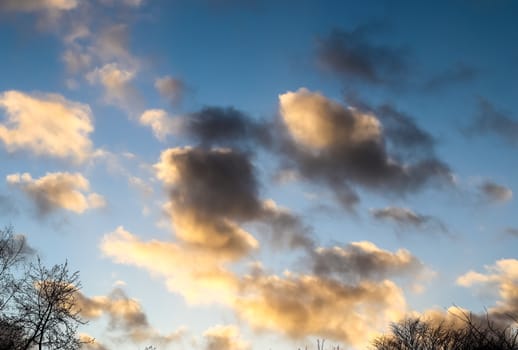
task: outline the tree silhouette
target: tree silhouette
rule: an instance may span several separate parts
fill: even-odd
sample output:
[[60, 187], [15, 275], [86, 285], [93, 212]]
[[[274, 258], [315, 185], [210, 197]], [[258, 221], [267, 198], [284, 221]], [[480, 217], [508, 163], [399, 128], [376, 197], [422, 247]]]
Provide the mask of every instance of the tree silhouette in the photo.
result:
[[25, 335], [25, 345], [22, 349], [28, 349], [32, 346], [37, 346], [39, 350], [44, 348], [53, 349], [78, 349], [81, 343], [76, 334], [78, 325], [86, 323], [80, 317], [76, 306], [80, 285], [78, 272], [69, 273], [67, 263], [55, 265], [49, 269], [42, 265], [39, 257], [36, 263], [31, 264], [25, 277], [20, 283], [18, 291], [13, 298], [16, 311], [15, 324], [21, 326]]
[[69, 350], [79, 349], [82, 342], [77, 335], [78, 326], [85, 323], [79, 316], [78, 304], [79, 290], [81, 286], [78, 272], [70, 272], [67, 263], [55, 265], [50, 268], [45, 267], [39, 258], [32, 262], [28, 259], [34, 252], [27, 244], [23, 236], [14, 234], [12, 226], [0, 231], [0, 350], [26, 350], [30, 349]]
[[479, 317], [469, 313], [461, 312], [457, 317], [457, 322], [442, 320], [426, 321], [419, 318], [409, 318], [397, 323], [392, 323], [390, 333], [374, 339], [373, 346], [375, 350], [411, 350], [518, 350], [518, 330], [510, 325], [505, 325], [500, 322], [493, 322], [489, 314], [484, 317]]

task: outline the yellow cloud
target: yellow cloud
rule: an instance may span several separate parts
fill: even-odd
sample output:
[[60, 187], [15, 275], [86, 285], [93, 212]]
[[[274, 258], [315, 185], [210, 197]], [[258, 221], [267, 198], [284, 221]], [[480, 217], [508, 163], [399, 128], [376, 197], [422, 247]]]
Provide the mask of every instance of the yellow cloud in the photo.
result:
[[238, 282], [234, 274], [225, 268], [225, 257], [203, 249], [202, 250], [178, 244], [153, 240], [147, 242], [141, 241], [138, 237], [127, 231], [123, 227], [119, 227], [113, 232], [105, 235], [101, 243], [102, 252], [119, 263], [133, 265], [148, 270], [151, 274], [165, 277], [167, 286], [170, 290], [181, 295], [191, 304], [208, 303], [216, 302], [221, 303], [230, 303], [238, 288]]
[[150, 109], [152, 110], [147, 110], [141, 115], [139, 120], [142, 125], [150, 126], [152, 130], [154, 135], [157, 139], [164, 142], [168, 135], [174, 134], [179, 132], [182, 127], [182, 123], [181, 119], [176, 118], [174, 119], [169, 116], [166, 111], [159, 109]]
[[345, 146], [366, 141], [380, 141], [382, 132], [381, 124], [375, 116], [357, 111], [351, 108], [346, 108], [318, 93], [311, 92], [304, 87], [295, 92], [288, 92], [279, 96], [280, 106], [280, 113], [284, 122], [295, 141], [301, 145], [313, 150], [319, 151], [338, 146]]
[[5, 122], [0, 124], [0, 139], [5, 145], [8, 151], [26, 150], [38, 155], [52, 156], [58, 158], [69, 158], [77, 162], [83, 162], [92, 154], [92, 143], [88, 136], [93, 131], [92, 114], [88, 105], [72, 102], [57, 94], [46, 94], [33, 96], [17, 91], [8, 91], [0, 94], [0, 108], [5, 110], [6, 118]]
[[497, 293], [498, 299], [495, 306], [489, 309], [489, 314], [509, 322], [509, 315], [514, 315], [518, 314], [518, 260], [514, 259], [502, 259], [497, 261], [494, 265], [489, 266], [485, 266], [487, 273], [481, 273], [473, 271], [468, 272], [457, 279], [457, 284], [466, 287], [479, 287], [483, 292], [490, 293]]
[[58, 208], [62, 208], [80, 214], [88, 209], [102, 207], [106, 205], [104, 197], [96, 193], [87, 193], [89, 190], [89, 184], [88, 180], [78, 173], [56, 172], [58, 173], [48, 173], [44, 176], [38, 179], [33, 179], [29, 173], [18, 174], [20, 173], [7, 175], [6, 179], [8, 184], [19, 187], [28, 196], [34, 201], [38, 209], [41, 214], [46, 214]]
[[233, 325], [218, 325], [210, 328], [205, 331], [203, 335], [205, 339], [206, 343], [205, 348], [207, 350], [245, 350], [250, 348], [249, 344], [241, 339], [240, 340], [239, 331], [237, 327]]
[[242, 282], [243, 294], [237, 300], [234, 306], [237, 313], [256, 329], [280, 332], [292, 338], [302, 338], [313, 335], [344, 342], [356, 346], [364, 346], [385, 327], [388, 322], [397, 320], [402, 317], [405, 309], [405, 300], [402, 292], [393, 282], [386, 280], [376, 283], [367, 281], [351, 285], [313, 275], [288, 275], [284, 277], [274, 275], [248, 276]]

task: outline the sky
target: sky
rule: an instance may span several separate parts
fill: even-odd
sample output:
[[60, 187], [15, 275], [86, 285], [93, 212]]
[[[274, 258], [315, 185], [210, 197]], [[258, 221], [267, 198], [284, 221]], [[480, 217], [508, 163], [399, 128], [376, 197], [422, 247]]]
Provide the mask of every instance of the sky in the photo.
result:
[[68, 261], [71, 270], [78, 270], [83, 285], [77, 301], [87, 325], [80, 328], [81, 336], [97, 340], [83, 349], [143, 349], [150, 344], [161, 349], [239, 350], [316, 348], [316, 339], [325, 339], [328, 348], [363, 349], [392, 323], [407, 316], [448, 317], [462, 310], [503, 318], [505, 314], [518, 315], [518, 219], [514, 194], [518, 187], [518, 100], [516, 85], [518, 74], [518, 3], [508, 0], [394, 1], [242, 0], [0, 0], [0, 226], [13, 225], [48, 266]]

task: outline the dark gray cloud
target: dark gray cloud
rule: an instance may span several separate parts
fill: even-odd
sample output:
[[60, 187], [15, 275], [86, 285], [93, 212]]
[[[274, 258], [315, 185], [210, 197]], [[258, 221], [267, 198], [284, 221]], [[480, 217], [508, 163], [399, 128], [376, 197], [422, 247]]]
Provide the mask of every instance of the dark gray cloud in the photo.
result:
[[363, 280], [374, 280], [379, 281], [390, 277], [399, 276], [405, 276], [414, 277], [424, 270], [425, 266], [421, 261], [406, 250], [402, 249], [394, 253], [379, 248], [372, 243], [368, 242], [353, 242], [343, 247], [319, 248], [314, 251], [311, 259], [312, 269], [315, 275], [339, 278], [341, 280], [356, 283]]
[[266, 145], [270, 142], [271, 138], [270, 131], [267, 123], [262, 121], [255, 121], [245, 113], [232, 107], [206, 107], [199, 111], [188, 115], [185, 127], [187, 133], [203, 145], [227, 145], [244, 147], [257, 144]]
[[496, 136], [510, 145], [514, 146], [518, 146], [518, 121], [511, 116], [510, 113], [496, 109], [494, 105], [484, 98], [479, 98], [478, 110], [471, 124], [463, 130], [464, 134], [468, 136], [491, 134]]
[[[320, 94], [301, 89], [296, 92], [291, 92], [281, 95], [281, 113], [284, 121], [285, 135], [280, 153], [284, 155], [284, 167], [298, 170], [302, 177], [312, 181], [320, 182], [330, 186], [340, 202], [350, 209], [359, 199], [351, 185], [359, 185], [367, 189], [385, 193], [402, 194], [414, 191], [431, 182], [442, 183], [451, 183], [450, 167], [433, 154], [433, 138], [418, 127], [412, 119], [387, 107], [382, 107], [385, 117], [380, 119], [372, 113], [344, 106], [328, 99]], [[381, 122], [388, 119], [388, 134], [384, 134], [384, 129]], [[395, 147], [387, 148], [387, 141]]]
[[474, 68], [464, 63], [457, 63], [451, 67], [439, 73], [432, 77], [427, 81], [423, 85], [423, 90], [428, 91], [435, 91], [454, 84], [469, 82], [475, 79], [479, 72]]
[[486, 181], [480, 185], [479, 188], [480, 191], [484, 197], [493, 202], [506, 202], [512, 200], [513, 193], [511, 189], [505, 186], [496, 183], [491, 181]]
[[381, 220], [388, 220], [397, 224], [399, 228], [425, 230], [435, 230], [443, 232], [447, 232], [446, 226], [438, 219], [431, 216], [419, 214], [407, 208], [395, 207], [387, 207], [380, 209], [375, 209], [371, 211], [371, 215], [376, 219]]
[[176, 185], [170, 193], [174, 202], [183, 207], [195, 207], [198, 212], [202, 212], [209, 216], [222, 216], [229, 217], [239, 220], [248, 220], [255, 217], [260, 210], [261, 206], [259, 199], [259, 185], [255, 175], [255, 170], [250, 160], [246, 154], [237, 151], [225, 150], [208, 150], [200, 148], [194, 148], [184, 152], [172, 153], [170, 161], [180, 176]]
[[400, 84], [407, 79], [407, 74], [409, 69], [408, 58], [408, 51], [402, 48], [397, 48], [372, 42], [369, 37], [375, 29], [371, 26], [361, 26], [351, 31], [335, 29], [325, 38], [320, 38], [317, 43], [317, 57], [318, 61], [322, 67], [347, 79], [353, 78], [373, 84]]
[[418, 126], [414, 118], [407, 114], [398, 110], [392, 104], [384, 104], [374, 109], [374, 113], [379, 117], [383, 124], [384, 134], [388, 142], [393, 144], [394, 148], [397, 152], [404, 152], [407, 156], [421, 151], [432, 155], [436, 142], [435, 138], [425, 130]]
[[271, 204], [267, 204], [263, 207], [260, 224], [261, 229], [257, 231], [262, 235], [268, 235], [267, 241], [271, 242], [275, 248], [286, 248], [291, 249], [302, 248], [308, 250], [314, 249], [315, 245], [313, 232], [313, 228], [305, 224], [302, 218], [286, 210], [279, 208]]
[[170, 203], [169, 210], [178, 235], [186, 242], [212, 249], [226, 250], [232, 256], [241, 256], [256, 246], [255, 239], [237, 225], [246, 222], [254, 222], [267, 227], [271, 243], [280, 247], [305, 247], [311, 244], [310, 231], [297, 216], [277, 207], [272, 201], [261, 201], [260, 190], [254, 167], [247, 153], [225, 148], [199, 148], [173, 148], [162, 153], [161, 162], [157, 164], [158, 176], [165, 184], [169, 185]]

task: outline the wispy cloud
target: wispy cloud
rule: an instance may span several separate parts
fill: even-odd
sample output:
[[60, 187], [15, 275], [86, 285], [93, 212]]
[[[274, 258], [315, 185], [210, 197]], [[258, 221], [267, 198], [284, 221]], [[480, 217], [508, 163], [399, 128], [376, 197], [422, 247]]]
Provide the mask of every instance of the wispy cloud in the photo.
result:
[[417, 213], [407, 208], [390, 206], [384, 208], [371, 210], [371, 214], [375, 219], [393, 221], [399, 228], [404, 229], [431, 230], [441, 232], [446, 232], [448, 231], [445, 225], [440, 220], [429, 215], [425, 215]]
[[509, 188], [491, 181], [485, 181], [479, 186], [479, 190], [484, 197], [488, 200], [492, 202], [498, 202], [502, 203], [507, 202], [511, 200], [513, 196], [513, 191]]
[[510, 113], [498, 109], [489, 101], [483, 98], [479, 98], [478, 105], [478, 109], [470, 125], [467, 126], [463, 131], [467, 136], [478, 135], [484, 135], [491, 134], [499, 138], [506, 143], [512, 146], [518, 146], [518, 121], [513, 118]]
[[168, 76], [164, 76], [156, 79], [154, 85], [156, 89], [162, 97], [166, 99], [174, 106], [178, 106], [182, 102], [187, 89], [186, 84], [182, 80]]

